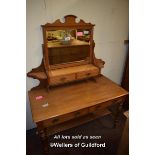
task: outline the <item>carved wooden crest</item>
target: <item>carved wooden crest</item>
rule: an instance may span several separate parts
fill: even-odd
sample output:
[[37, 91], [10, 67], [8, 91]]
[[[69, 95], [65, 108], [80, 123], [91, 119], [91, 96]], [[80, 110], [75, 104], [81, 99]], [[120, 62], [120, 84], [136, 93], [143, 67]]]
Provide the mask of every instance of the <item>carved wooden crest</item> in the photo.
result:
[[77, 16], [73, 15], [67, 15], [65, 16], [64, 17], [65, 20], [64, 23], [59, 20], [61, 19], [57, 19], [54, 23], [47, 23], [44, 25], [41, 26], [44, 27], [45, 26], [46, 27], [50, 26], [48, 27], [66, 26], [66, 27], [71, 26], [85, 26], [92, 27], [96, 25], [89, 23], [87, 23], [83, 20], [81, 18], [79, 22], [76, 22], [76, 20]]

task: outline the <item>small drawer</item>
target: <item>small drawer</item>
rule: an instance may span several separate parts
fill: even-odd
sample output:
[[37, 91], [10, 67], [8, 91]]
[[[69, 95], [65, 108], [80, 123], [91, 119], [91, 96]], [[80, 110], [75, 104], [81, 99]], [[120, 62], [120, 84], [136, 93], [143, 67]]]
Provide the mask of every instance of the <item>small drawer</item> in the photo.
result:
[[52, 85], [57, 84], [64, 83], [72, 81], [76, 80], [75, 79], [75, 74], [70, 74], [66, 75], [60, 76], [51, 77], [51, 84], [54, 84]]
[[87, 109], [84, 109], [70, 113], [60, 116], [58, 116], [54, 118], [49, 119], [43, 122], [44, 127], [48, 127], [54, 125], [62, 123], [66, 121], [68, 121], [72, 119], [77, 118], [84, 115], [88, 114], [89, 110]]
[[99, 74], [99, 69], [95, 69], [93, 70], [85, 71], [77, 73], [77, 79], [82, 79], [96, 76]]

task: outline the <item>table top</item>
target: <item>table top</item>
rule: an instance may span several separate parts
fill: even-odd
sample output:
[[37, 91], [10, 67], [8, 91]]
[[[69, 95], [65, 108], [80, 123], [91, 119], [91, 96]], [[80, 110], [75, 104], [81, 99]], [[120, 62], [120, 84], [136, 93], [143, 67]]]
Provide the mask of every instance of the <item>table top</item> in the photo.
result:
[[[48, 92], [46, 88], [31, 90], [28, 92], [30, 103], [33, 120], [35, 123], [51, 118], [69, 113], [85, 108], [114, 99], [120, 97], [124, 96], [128, 94], [128, 92], [115, 83], [110, 80], [104, 76], [100, 76], [95, 78], [96, 82], [92, 80], [87, 80], [69, 84], [68, 85], [58, 86], [54, 88], [53, 88]], [[37, 95], [38, 96], [43, 96], [43, 98], [42, 99], [36, 100]]]

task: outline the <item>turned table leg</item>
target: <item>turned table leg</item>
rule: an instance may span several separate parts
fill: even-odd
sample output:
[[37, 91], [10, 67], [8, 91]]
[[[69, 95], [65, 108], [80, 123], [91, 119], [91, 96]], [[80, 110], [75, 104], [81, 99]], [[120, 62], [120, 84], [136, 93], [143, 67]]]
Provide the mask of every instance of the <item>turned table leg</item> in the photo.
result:
[[[49, 153], [49, 148], [48, 137], [44, 134], [46, 133], [42, 134], [40, 138], [41, 138], [41, 140], [45, 154], [46, 155], [50, 154]], [[43, 137], [43, 135], [44, 135], [44, 136]]]
[[119, 117], [121, 114], [123, 110], [123, 106], [124, 100], [119, 103], [118, 104], [117, 108], [116, 106], [116, 111], [112, 113], [114, 117], [114, 127], [115, 129], [118, 125], [119, 121]]
[[44, 151], [45, 155], [48, 155], [49, 153], [49, 141], [46, 129], [44, 129], [39, 126], [36, 128], [38, 129], [38, 133], [40, 137], [41, 141]]

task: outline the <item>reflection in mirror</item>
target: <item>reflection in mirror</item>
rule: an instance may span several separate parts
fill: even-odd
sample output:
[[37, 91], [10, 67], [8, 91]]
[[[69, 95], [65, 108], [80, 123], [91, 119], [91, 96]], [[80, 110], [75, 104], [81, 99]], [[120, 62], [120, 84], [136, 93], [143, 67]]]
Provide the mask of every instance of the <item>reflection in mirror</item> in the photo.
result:
[[46, 33], [48, 45], [48, 48], [53, 47], [58, 47], [62, 45], [68, 45], [72, 46], [81, 45], [88, 45], [90, 40], [90, 32], [89, 30], [73, 29], [67, 29], [65, 30], [55, 30], [47, 31]]
[[55, 42], [59, 42], [63, 40], [66, 40], [67, 41], [75, 39], [76, 35], [75, 32], [76, 34], [76, 30], [72, 29], [68, 29], [70, 30], [57, 30], [47, 31], [47, 38], [48, 42], [53, 42], [53, 43]]
[[[46, 36], [48, 44], [49, 61], [50, 65], [53, 65], [58, 64], [71, 62], [75, 61], [88, 60], [90, 48], [90, 32], [89, 30], [85, 30], [77, 29], [78, 30], [72, 29], [68, 29], [66, 30], [57, 30], [47, 31]], [[82, 46], [79, 46], [80, 45]], [[64, 48], [65, 47], [67, 48]]]
[[90, 40], [90, 31], [89, 30], [85, 30], [81, 29], [83, 30], [79, 29], [78, 28], [76, 35], [77, 33], [77, 40], [86, 41], [84, 42], [89, 42]]
[[49, 61], [50, 65], [52, 65], [64, 63], [74, 62], [75, 61], [88, 60], [89, 54], [89, 46], [83, 46], [82, 48], [77, 46], [73, 46], [69, 48], [50, 48], [49, 51]]

